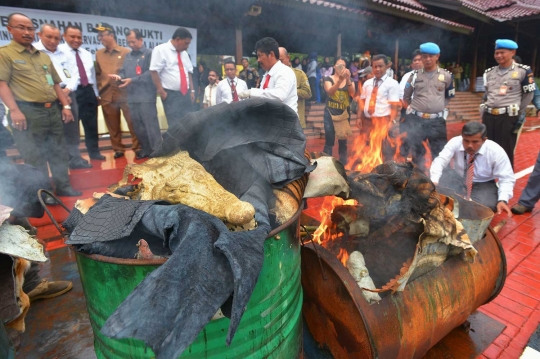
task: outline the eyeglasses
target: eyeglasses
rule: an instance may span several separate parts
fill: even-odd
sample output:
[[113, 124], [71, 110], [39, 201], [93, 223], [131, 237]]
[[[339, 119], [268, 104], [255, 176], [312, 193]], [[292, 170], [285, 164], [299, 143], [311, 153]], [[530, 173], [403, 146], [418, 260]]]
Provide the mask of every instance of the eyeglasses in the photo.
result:
[[20, 25], [22, 26], [9, 26], [13, 29], [16, 29], [20, 31], [36, 32], [35, 31], [37, 30], [33, 27], [27, 27]]

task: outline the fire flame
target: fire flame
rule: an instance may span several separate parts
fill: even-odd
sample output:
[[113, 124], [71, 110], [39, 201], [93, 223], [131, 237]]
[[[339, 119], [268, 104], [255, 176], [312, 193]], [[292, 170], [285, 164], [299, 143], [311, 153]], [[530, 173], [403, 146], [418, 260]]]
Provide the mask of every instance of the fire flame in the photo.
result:
[[388, 135], [388, 122], [386, 118], [372, 118], [372, 127], [370, 133], [368, 134], [364, 132], [354, 140], [352, 153], [347, 164], [347, 168], [356, 171], [364, 173], [369, 172], [375, 167], [383, 163], [382, 145], [385, 139], [391, 139]]
[[341, 248], [340, 247], [340, 251], [337, 256], [337, 257], [346, 268], [346, 265], [349, 258], [349, 254], [348, 253], [345, 249]]
[[344, 200], [338, 197], [325, 197], [323, 203], [321, 207], [320, 214], [321, 223], [313, 235], [313, 240], [320, 244], [326, 241], [330, 240], [334, 240], [342, 236], [342, 233], [337, 233], [335, 224], [331, 220], [331, 215], [335, 207], [343, 205], [357, 205], [357, 201], [353, 199], [349, 200]]

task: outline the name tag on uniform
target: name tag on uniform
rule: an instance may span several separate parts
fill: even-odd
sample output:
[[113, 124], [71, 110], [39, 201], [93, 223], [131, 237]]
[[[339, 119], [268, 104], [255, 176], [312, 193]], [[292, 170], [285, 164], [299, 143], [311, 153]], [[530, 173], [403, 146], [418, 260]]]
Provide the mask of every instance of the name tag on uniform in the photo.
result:
[[64, 68], [63, 70], [64, 74], [66, 77], [67, 78], [71, 78], [71, 76], [68, 70]]
[[508, 87], [507, 89], [507, 86], [503, 85], [500, 87], [499, 94], [500, 95], [506, 95], [507, 91]]
[[53, 86], [54, 84], [54, 83], [53, 79], [51, 75], [47, 73], [45, 76], [47, 81], [49, 85]]
[[24, 60], [14, 60], [14, 63], [21, 64], [26, 64], [26, 61]]
[[438, 76], [438, 80], [442, 82], [444, 82], [445, 78], [443, 74], [441, 74]]

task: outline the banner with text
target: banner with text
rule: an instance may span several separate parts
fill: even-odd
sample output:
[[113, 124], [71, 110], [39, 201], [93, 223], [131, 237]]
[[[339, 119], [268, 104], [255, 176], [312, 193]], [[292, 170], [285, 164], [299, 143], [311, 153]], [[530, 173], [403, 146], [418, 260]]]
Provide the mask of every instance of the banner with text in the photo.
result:
[[[125, 37], [129, 32], [129, 30], [135, 28], [141, 31], [144, 41], [146, 47], [152, 48], [171, 39], [174, 32], [180, 25], [176, 26], [133, 20], [101, 16], [32, 9], [0, 6], [0, 46], [8, 44], [11, 40], [11, 35], [7, 29], [8, 21], [7, 19], [9, 14], [16, 12], [24, 14], [30, 18], [34, 26], [38, 29], [36, 32], [36, 41], [39, 41], [38, 35], [39, 27], [45, 23], [54, 24], [63, 33], [66, 27], [70, 25], [74, 25], [82, 28], [83, 44], [81, 47], [89, 51], [94, 55], [97, 50], [103, 47], [97, 37], [97, 33], [92, 32], [93, 27], [102, 22], [112, 25], [115, 29], [119, 46], [128, 47]], [[192, 36], [192, 41], [187, 51], [191, 58], [193, 64], [196, 64], [197, 30], [193, 28], [187, 28], [190, 32]]]

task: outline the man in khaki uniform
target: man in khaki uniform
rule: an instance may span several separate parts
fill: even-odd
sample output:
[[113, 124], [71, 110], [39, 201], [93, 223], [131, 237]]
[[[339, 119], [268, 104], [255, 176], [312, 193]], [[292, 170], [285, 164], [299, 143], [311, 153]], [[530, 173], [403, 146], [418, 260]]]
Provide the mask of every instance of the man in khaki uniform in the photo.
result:
[[480, 111], [482, 118], [482, 122], [487, 128], [487, 137], [501, 146], [507, 154], [513, 167], [514, 163], [514, 150], [516, 146], [520, 126], [518, 122], [520, 116], [533, 99], [536, 87], [533, 74], [529, 66], [515, 63], [513, 58], [519, 45], [513, 41], [499, 38], [496, 42], [494, 58], [499, 65], [485, 70], [484, 77], [485, 92], [483, 102], [480, 106]]
[[306, 128], [305, 113], [305, 100], [311, 98], [312, 96], [311, 90], [308, 79], [305, 73], [301, 70], [291, 67], [290, 55], [289, 55], [285, 47], [279, 47], [279, 59], [283, 64], [292, 68], [295, 74], [297, 82], [298, 110], [298, 115], [300, 122], [302, 128]]
[[115, 151], [114, 158], [118, 158], [124, 156], [125, 147], [122, 142], [121, 121], [121, 110], [128, 125], [132, 138], [132, 150], [137, 153], [140, 149], [139, 143], [133, 128], [128, 106], [127, 97], [127, 90], [124, 88], [119, 88], [119, 84], [108, 75], [119, 75], [121, 69], [123, 65], [126, 54], [130, 52], [130, 49], [118, 46], [113, 26], [105, 23], [101, 23], [93, 30], [98, 33], [98, 38], [105, 47], [96, 52], [96, 77], [103, 114], [109, 131], [113, 150]]
[[[8, 29], [13, 37], [13, 41], [9, 44], [0, 48], [0, 97], [9, 109], [8, 118], [17, 147], [24, 159], [25, 163], [35, 166], [48, 178], [48, 162], [52, 175], [57, 195], [64, 196], [80, 196], [81, 192], [73, 190], [69, 182], [68, 169], [68, 158], [62, 122], [66, 123], [74, 120], [67, 99], [59, 84], [61, 81], [49, 57], [32, 46], [35, 34], [35, 30], [30, 19], [22, 14], [13, 14], [8, 17]], [[58, 102], [63, 105], [63, 110]]]

